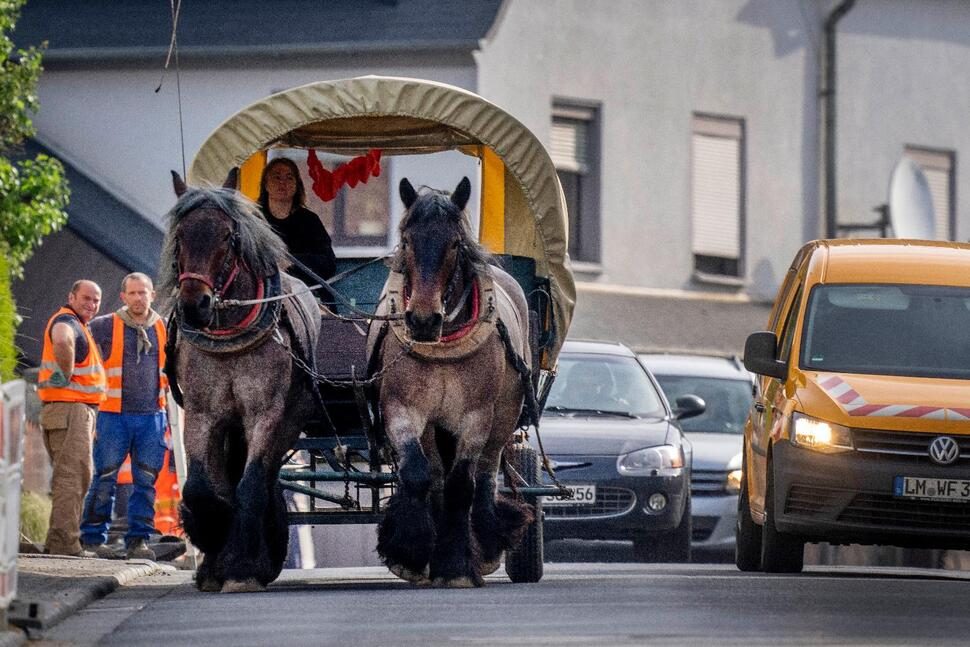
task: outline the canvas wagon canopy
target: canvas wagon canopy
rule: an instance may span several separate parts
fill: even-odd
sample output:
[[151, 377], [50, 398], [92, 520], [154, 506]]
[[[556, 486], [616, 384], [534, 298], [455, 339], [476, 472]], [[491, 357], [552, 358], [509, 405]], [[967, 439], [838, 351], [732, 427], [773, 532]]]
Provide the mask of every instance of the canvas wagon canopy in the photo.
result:
[[249, 194], [265, 161], [265, 150], [272, 147], [313, 148], [346, 155], [361, 155], [376, 147], [385, 156], [457, 150], [478, 157], [482, 163], [480, 241], [493, 252], [534, 258], [537, 275], [549, 279], [555, 338], [543, 363], [553, 365], [570, 323], [575, 301], [575, 287], [567, 255], [567, 215], [562, 189], [550, 157], [536, 136], [510, 114], [474, 93], [448, 84], [408, 78], [370, 76], [312, 83], [269, 96], [237, 112], [211, 133], [195, 156], [187, 176], [192, 184], [220, 184], [232, 167], [242, 167], [243, 189]]

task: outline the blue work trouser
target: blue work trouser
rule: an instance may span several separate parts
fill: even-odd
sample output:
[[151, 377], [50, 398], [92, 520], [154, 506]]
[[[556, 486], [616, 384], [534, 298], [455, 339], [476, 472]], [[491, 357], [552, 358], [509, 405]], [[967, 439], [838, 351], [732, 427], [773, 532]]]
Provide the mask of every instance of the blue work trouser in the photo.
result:
[[126, 546], [140, 538], [148, 538], [155, 530], [154, 525], [155, 481], [162, 466], [166, 449], [164, 437], [167, 421], [165, 412], [138, 414], [99, 412], [96, 425], [96, 436], [93, 447], [94, 477], [85, 499], [81, 529], [82, 544], [104, 544], [107, 540], [108, 526], [111, 519], [119, 470], [127, 455], [131, 455], [133, 489], [128, 505], [128, 530], [125, 537]]

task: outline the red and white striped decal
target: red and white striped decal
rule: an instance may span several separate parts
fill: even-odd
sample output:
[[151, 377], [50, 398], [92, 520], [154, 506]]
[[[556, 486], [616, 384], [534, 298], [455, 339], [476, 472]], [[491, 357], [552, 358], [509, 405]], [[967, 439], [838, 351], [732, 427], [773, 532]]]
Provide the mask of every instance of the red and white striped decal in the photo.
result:
[[852, 416], [897, 417], [922, 418], [942, 420], [946, 419], [948, 415], [954, 419], [961, 420], [970, 420], [970, 408], [947, 409], [940, 407], [923, 406], [908, 404], [869, 404], [844, 379], [837, 375], [831, 375], [819, 381], [819, 386], [842, 406], [847, 413]]

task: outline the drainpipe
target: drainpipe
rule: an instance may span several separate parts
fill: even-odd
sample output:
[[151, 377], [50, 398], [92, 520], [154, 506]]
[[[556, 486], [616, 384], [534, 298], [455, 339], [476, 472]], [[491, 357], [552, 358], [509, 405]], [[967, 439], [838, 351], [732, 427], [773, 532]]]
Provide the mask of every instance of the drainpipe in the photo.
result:
[[820, 90], [822, 119], [823, 147], [823, 164], [825, 220], [825, 238], [835, 238], [838, 234], [838, 228], [836, 206], [836, 101], [836, 25], [853, 7], [857, 0], [842, 0], [826, 17], [824, 24], [824, 41], [822, 53], [822, 86]]

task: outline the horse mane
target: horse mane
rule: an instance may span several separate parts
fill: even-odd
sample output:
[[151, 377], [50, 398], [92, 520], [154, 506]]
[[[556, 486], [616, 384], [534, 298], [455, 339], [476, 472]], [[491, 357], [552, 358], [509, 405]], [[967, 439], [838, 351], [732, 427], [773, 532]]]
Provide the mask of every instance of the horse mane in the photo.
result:
[[161, 255], [161, 274], [159, 284], [160, 294], [165, 295], [178, 288], [175, 232], [182, 219], [190, 213], [200, 208], [211, 207], [223, 212], [232, 220], [236, 233], [239, 258], [259, 277], [268, 277], [290, 265], [286, 244], [278, 237], [266, 221], [258, 204], [233, 189], [189, 187], [167, 214], [168, 227]]
[[[450, 193], [423, 186], [419, 197], [406, 213], [399, 226], [400, 236], [408, 229], [430, 219], [443, 219], [454, 224], [461, 240], [461, 256], [468, 272], [475, 275], [485, 272], [488, 266], [498, 264], [493, 255], [472, 236], [470, 222], [466, 211], [458, 212], [457, 206], [451, 201]], [[390, 261], [390, 265], [393, 271], [400, 272], [404, 270], [404, 255], [399, 247]]]

